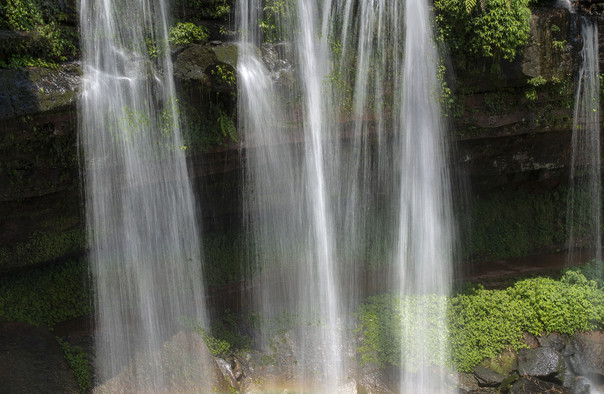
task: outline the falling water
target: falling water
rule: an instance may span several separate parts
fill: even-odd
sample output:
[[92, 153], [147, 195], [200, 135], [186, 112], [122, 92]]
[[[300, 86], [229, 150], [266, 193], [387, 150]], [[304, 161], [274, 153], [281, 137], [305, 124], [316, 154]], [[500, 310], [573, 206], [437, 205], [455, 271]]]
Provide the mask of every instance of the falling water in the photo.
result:
[[[399, 234], [397, 259], [400, 274], [401, 294], [409, 296], [420, 294], [435, 294], [441, 296], [448, 294], [451, 280], [452, 244], [451, 196], [444, 149], [445, 140], [438, 99], [439, 83], [437, 78], [438, 54], [432, 38], [428, 7], [424, 0], [407, 1], [405, 11], [406, 41], [403, 77], [402, 110], [398, 118], [401, 140], [398, 145], [403, 155], [401, 171], [402, 176], [401, 187]], [[414, 360], [421, 354], [417, 373], [411, 373], [411, 363], [403, 364], [403, 386], [405, 392], [447, 392], [451, 390], [442, 379], [434, 379], [436, 374], [427, 368], [431, 361], [443, 366], [447, 356], [447, 347], [446, 335], [439, 336], [435, 347], [427, 341], [427, 334], [434, 325], [433, 318], [440, 327], [445, 320], [445, 302], [434, 300], [434, 315], [429, 317], [427, 311], [412, 307], [408, 312], [417, 324], [413, 332], [405, 332], [407, 346], [403, 347], [403, 360]]]
[[[455, 382], [446, 380], [436, 366], [446, 365], [448, 356], [445, 295], [449, 294], [452, 275], [453, 221], [451, 215], [451, 196], [444, 124], [440, 112], [440, 82], [436, 75], [440, 64], [438, 51], [432, 37], [432, 25], [427, 3], [422, 0], [409, 0], [404, 3], [385, 0], [362, 1], [356, 10], [352, 0], [343, 5], [344, 25], [341, 36], [343, 52], [340, 69], [346, 71], [349, 54], [356, 53], [355, 73], [347, 83], [354, 85], [352, 110], [354, 142], [348, 168], [354, 168], [358, 181], [350, 183], [347, 195], [349, 205], [357, 212], [367, 211], [367, 204], [380, 207], [382, 247], [391, 250], [377, 255], [392, 262], [392, 287], [401, 295], [403, 322], [400, 387], [402, 392], [451, 392]], [[373, 228], [370, 215], [347, 215], [350, 239], [367, 239], [369, 234], [363, 232]], [[374, 149], [375, 161], [369, 155], [369, 149]], [[367, 174], [373, 174], [374, 180], [367, 182]]]
[[201, 277], [200, 245], [193, 197], [182, 145], [167, 35], [167, 9], [163, 0], [81, 0], [81, 25], [84, 77], [81, 105], [81, 144], [83, 151], [87, 225], [92, 275], [95, 286], [96, 337], [95, 342], [97, 375], [101, 384], [122, 371], [121, 390], [143, 392], [190, 388], [191, 381], [178, 380], [184, 375], [177, 364], [199, 356], [182, 349], [175, 353], [159, 351], [167, 340], [180, 330], [183, 318], [205, 322]]
[[602, 256], [601, 231], [601, 190], [599, 112], [600, 104], [599, 100], [600, 94], [598, 35], [597, 23], [585, 17], [581, 17], [581, 33], [583, 40], [583, 47], [581, 53], [582, 61], [578, 76], [575, 103], [572, 134], [572, 153], [570, 169], [570, 189], [567, 214], [568, 240], [570, 249], [569, 260], [573, 261], [576, 248], [586, 244], [586, 255], [601, 261]]
[[[343, 379], [341, 340], [339, 333], [340, 309], [340, 297], [336, 281], [333, 230], [329, 209], [325, 139], [328, 134], [331, 114], [324, 90], [324, 80], [329, 70], [329, 60], [326, 37], [328, 1], [321, 10], [315, 1], [300, 1], [295, 8], [284, 4], [298, 29], [294, 35], [294, 25], [283, 28], [293, 39], [293, 50], [282, 48], [287, 53], [282, 65], [295, 63], [297, 67], [295, 92], [277, 88], [254, 45], [260, 46], [256, 23], [259, 19], [260, 1], [243, 2], [239, 3], [240, 26], [243, 33], [238, 71], [240, 88], [239, 113], [248, 148], [247, 160], [248, 213], [257, 248], [256, 255], [261, 274], [256, 277], [254, 297], [265, 321], [263, 342], [266, 346], [272, 339], [271, 323], [288, 314], [292, 316], [297, 368], [296, 375], [298, 383], [334, 392]], [[296, 94], [303, 96], [299, 104], [302, 122], [294, 125], [285, 121], [292, 116], [280, 103], [295, 101]]]
[[[301, 326], [294, 334], [300, 352], [298, 378], [319, 385], [324, 392], [335, 392], [349, 375], [350, 365], [344, 347], [349, 341], [341, 327], [349, 326], [350, 313], [364, 296], [362, 278], [368, 268], [391, 272], [386, 281], [378, 284], [383, 291], [398, 291], [409, 307], [403, 311], [407, 321], [403, 334], [401, 389], [405, 392], [450, 392], [433, 365], [446, 365], [447, 351], [444, 297], [450, 290], [452, 242], [451, 200], [444, 127], [440, 113], [439, 55], [431, 34], [430, 14], [424, 0], [395, 1], [384, 0], [285, 1], [282, 16], [273, 22], [282, 35], [275, 45], [261, 44], [262, 35], [255, 26], [263, 17], [260, 1], [241, 1], [239, 10], [242, 45], [239, 63], [239, 116], [246, 143], [246, 196], [252, 196], [246, 212], [256, 246], [254, 257], [258, 263], [251, 294], [264, 317], [275, 317], [286, 311], [295, 314]], [[265, 61], [278, 53], [281, 63]], [[271, 339], [264, 337], [266, 347]]]

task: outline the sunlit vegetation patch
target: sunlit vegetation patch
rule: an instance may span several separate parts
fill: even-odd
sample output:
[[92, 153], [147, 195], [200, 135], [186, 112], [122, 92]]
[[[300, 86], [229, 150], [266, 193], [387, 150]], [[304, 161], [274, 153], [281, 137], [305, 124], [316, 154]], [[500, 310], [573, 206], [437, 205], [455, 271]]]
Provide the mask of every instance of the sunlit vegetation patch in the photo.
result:
[[504, 59], [509, 61], [513, 60], [528, 40], [530, 29], [529, 23], [531, 14], [528, 6], [531, 0], [435, 0], [434, 5], [436, 15], [435, 17], [439, 38], [446, 43], [454, 56], [468, 60], [475, 58], [494, 58], [499, 60]]
[[36, 66], [51, 67], [56, 66], [56, 62], [66, 61], [75, 57], [77, 53], [78, 34], [74, 26], [69, 26], [75, 22], [69, 19], [75, 19], [75, 11], [59, 3], [39, 0], [7, 0], [0, 4], [0, 30], [5, 30], [17, 32], [29, 32], [30, 40], [24, 40], [11, 49], [11, 53], [0, 61], [0, 68], [32, 67]]
[[[426, 348], [426, 354], [435, 356], [430, 360], [437, 365], [439, 361], [437, 349], [431, 349], [442, 342], [440, 336], [445, 335], [448, 329], [449, 339], [450, 365], [461, 371], [469, 371], [487, 357], [495, 357], [506, 349], [517, 349], [526, 346], [522, 338], [525, 333], [536, 335], [555, 332], [567, 335], [602, 328], [604, 320], [604, 292], [599, 281], [588, 279], [601, 271], [601, 264], [593, 263], [583, 268], [584, 273], [579, 270], [568, 270], [559, 280], [543, 277], [521, 280], [503, 290], [489, 290], [477, 285], [451, 297], [423, 296], [401, 298], [391, 294], [372, 297], [360, 307], [359, 318], [361, 323], [359, 331], [363, 339], [359, 350], [363, 363], [373, 362], [382, 365], [401, 365], [401, 348], [415, 345], [407, 342], [420, 339]], [[415, 330], [412, 316], [421, 312], [427, 319], [432, 329], [424, 330], [421, 336], [401, 334]], [[446, 304], [446, 320], [437, 320], [444, 303]]]

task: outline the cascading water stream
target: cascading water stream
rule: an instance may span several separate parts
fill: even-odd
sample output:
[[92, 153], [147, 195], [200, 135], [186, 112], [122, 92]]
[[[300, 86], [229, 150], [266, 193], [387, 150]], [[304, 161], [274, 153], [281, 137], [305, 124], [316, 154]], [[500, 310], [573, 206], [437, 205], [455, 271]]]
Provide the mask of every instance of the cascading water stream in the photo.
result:
[[572, 134], [572, 152], [570, 168], [570, 186], [567, 216], [569, 255], [569, 261], [575, 261], [574, 255], [580, 245], [586, 245], [583, 255], [601, 262], [602, 256], [601, 229], [601, 184], [600, 155], [600, 93], [598, 28], [596, 22], [585, 17], [580, 18], [583, 45], [581, 56], [582, 61], [577, 81]]
[[[255, 1], [240, 1], [239, 5], [240, 25], [243, 34], [238, 68], [240, 92], [239, 111], [242, 129], [248, 146], [246, 183], [250, 200], [247, 210], [255, 243], [258, 247], [255, 255], [260, 271], [255, 280], [253, 297], [260, 312], [266, 320], [262, 341], [266, 347], [271, 340], [270, 324], [287, 313], [294, 316], [297, 367], [296, 378], [301, 385], [334, 392], [343, 380], [342, 352], [339, 325], [341, 316], [339, 291], [336, 281], [333, 231], [328, 198], [326, 151], [324, 140], [330, 131], [328, 127], [330, 113], [324, 90], [324, 79], [329, 70], [329, 60], [326, 38], [318, 39], [327, 27], [327, 17], [323, 12], [330, 9], [328, 1], [322, 11], [314, 1], [298, 2], [297, 7], [288, 8], [299, 30], [286, 62], [297, 64], [297, 85], [301, 96], [302, 125], [288, 128], [285, 121], [286, 109], [281, 107], [279, 97], [295, 97], [291, 92], [277, 91], [257, 50], [260, 44], [256, 23], [262, 5]], [[292, 38], [295, 26], [288, 26], [284, 28]]]
[[[91, 271], [94, 284], [96, 326], [95, 339], [96, 374], [101, 384], [121, 373], [121, 391], [149, 392], [188, 388], [197, 382], [180, 380], [179, 366], [160, 352], [166, 341], [181, 329], [182, 318], [194, 319], [204, 325], [206, 319], [202, 283], [200, 244], [195, 205], [183, 150], [167, 35], [167, 6], [163, 0], [81, 0], [81, 27], [84, 76], [80, 123], [80, 141], [83, 152], [87, 230], [89, 240]], [[192, 361], [202, 356], [187, 348], [178, 351], [178, 359]], [[148, 50], [150, 44], [159, 49], [154, 59]]]
[[[443, 296], [449, 295], [452, 278], [452, 237], [453, 233], [450, 179], [447, 169], [444, 128], [440, 111], [440, 89], [437, 73], [439, 58], [432, 35], [428, 6], [423, 0], [407, 0], [405, 10], [405, 50], [402, 85], [402, 109], [398, 118], [399, 144], [403, 157], [401, 164], [401, 186], [399, 236], [396, 264], [399, 268], [400, 291], [403, 297], [412, 297], [432, 295], [429, 311], [410, 302], [406, 304], [404, 312], [410, 322], [414, 322], [413, 330], [407, 330], [404, 334], [402, 357], [403, 362], [402, 385], [403, 392], [452, 392], [452, 387], [448, 386], [440, 375], [429, 369], [431, 364], [445, 365], [448, 357], [448, 345], [446, 331], [446, 303]], [[437, 338], [436, 343], [430, 343], [426, 340], [430, 329], [442, 331], [431, 338]], [[412, 370], [417, 366], [417, 372]]]
[[[380, 283], [380, 288], [400, 293], [404, 323], [400, 390], [404, 392], [448, 392], [455, 382], [445, 382], [433, 365], [445, 365], [448, 358], [444, 297], [450, 291], [453, 230], [446, 141], [440, 111], [439, 55], [431, 34], [430, 12], [422, 0], [397, 1], [381, 0], [333, 0], [284, 2], [281, 19], [272, 21], [281, 34], [276, 44], [262, 44], [262, 35], [255, 25], [262, 17], [261, 1], [239, 1], [239, 24], [242, 34], [239, 64], [239, 117], [246, 144], [246, 196], [251, 196], [246, 211], [256, 247], [253, 254], [258, 270], [253, 273], [252, 296], [263, 317], [271, 319], [287, 311], [295, 315], [300, 327], [294, 330], [298, 365], [297, 378], [307, 387], [319, 387], [321, 392], [336, 392], [345, 382], [349, 367], [343, 346], [348, 340], [340, 327], [348, 325], [347, 316], [363, 298], [361, 273], [371, 266], [390, 271], [390, 282]], [[270, 52], [279, 53], [284, 73], [277, 72], [262, 60]], [[267, 322], [261, 340], [267, 348], [273, 339]], [[427, 344], [427, 336], [438, 340]]]

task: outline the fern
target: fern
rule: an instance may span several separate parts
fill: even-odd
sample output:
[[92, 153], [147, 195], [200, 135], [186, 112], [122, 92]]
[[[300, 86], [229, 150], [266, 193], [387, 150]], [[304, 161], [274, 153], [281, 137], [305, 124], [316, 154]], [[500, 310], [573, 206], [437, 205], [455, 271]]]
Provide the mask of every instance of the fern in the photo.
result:
[[221, 110], [218, 119], [219, 126], [222, 133], [225, 137], [230, 137], [234, 142], [238, 141], [237, 133], [237, 129], [235, 124], [232, 118], [227, 114]]

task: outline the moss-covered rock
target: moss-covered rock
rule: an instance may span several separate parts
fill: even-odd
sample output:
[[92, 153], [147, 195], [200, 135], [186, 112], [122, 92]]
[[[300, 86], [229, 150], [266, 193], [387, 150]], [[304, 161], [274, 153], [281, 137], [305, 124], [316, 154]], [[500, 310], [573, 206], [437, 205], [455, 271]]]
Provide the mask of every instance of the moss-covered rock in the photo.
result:
[[37, 68], [6, 70], [0, 70], [0, 84], [3, 88], [0, 92], [0, 120], [6, 120], [24, 116], [63, 109], [67, 107], [74, 106], [77, 101], [80, 83], [81, 70], [76, 63], [66, 63], [56, 69], [46, 68]]

